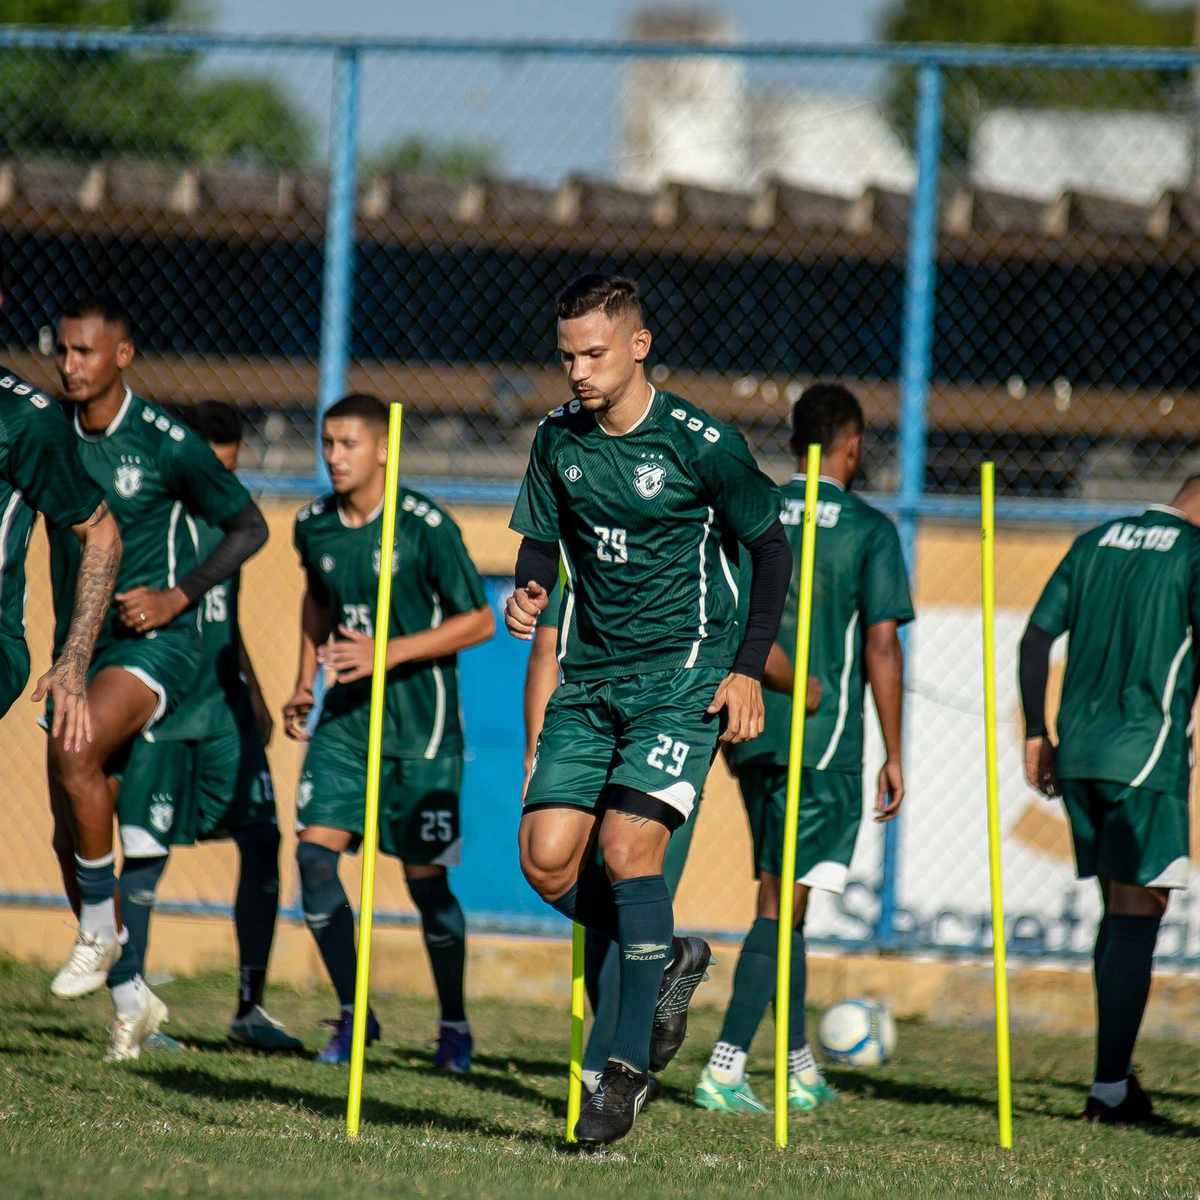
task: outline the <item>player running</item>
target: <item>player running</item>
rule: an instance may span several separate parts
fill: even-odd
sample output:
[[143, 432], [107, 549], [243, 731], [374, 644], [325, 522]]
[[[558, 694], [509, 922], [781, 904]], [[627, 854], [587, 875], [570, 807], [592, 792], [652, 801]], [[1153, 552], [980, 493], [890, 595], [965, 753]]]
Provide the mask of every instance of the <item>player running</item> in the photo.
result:
[[[1098, 879], [1104, 911], [1095, 940], [1094, 963], [1098, 1021], [1096, 1068], [1083, 1116], [1094, 1123], [1163, 1125], [1167, 1119], [1155, 1111], [1132, 1069], [1132, 1056], [1151, 987], [1152, 959], [1171, 890], [1188, 887], [1192, 714], [1197, 692], [1196, 632], [1200, 618], [1200, 478], [1188, 479], [1170, 506], [1156, 505], [1078, 536], [1050, 580], [1032, 614], [1021, 644], [1019, 675], [1026, 726], [1026, 777], [1032, 787], [1063, 800], [1072, 830], [1078, 877]], [[1069, 640], [1055, 745], [1048, 736], [1044, 701], [1052, 642], [1065, 632]]]
[[[349, 395], [326, 411], [320, 435], [334, 493], [299, 510], [294, 539], [306, 575], [297, 684], [284, 710], [285, 732], [309, 745], [298, 790], [299, 868], [304, 914], [341, 1005], [328, 1045], [316, 1056], [319, 1063], [342, 1064], [350, 1059], [356, 975], [354, 918], [338, 875], [340, 854], [357, 850], [363, 836], [368, 752], [370, 696], [387, 453], [388, 406], [372, 396]], [[472, 1042], [464, 1008], [465, 918], [448, 882], [447, 867], [459, 865], [459, 803], [464, 758], [455, 655], [492, 637], [495, 624], [481, 581], [454, 522], [421, 494], [402, 488], [396, 525], [379, 820], [379, 848], [402, 861], [409, 894], [418, 910], [441, 1009], [435, 1066], [459, 1074], [469, 1070]], [[319, 665], [333, 679], [310, 737], [307, 729]], [[368, 1012], [367, 1043], [381, 1035], [374, 1013]]]
[[49, 695], [55, 711], [50, 735], [70, 754], [93, 738], [86, 689], [87, 673], [98, 632], [111, 600], [121, 554], [120, 533], [101, 490], [85, 475], [71, 439], [69, 426], [60, 406], [12, 372], [0, 371], [0, 717], [6, 713], [27, 683], [31, 664], [25, 632], [26, 552], [38, 511], [44, 515], [48, 528], [68, 530], [79, 540], [80, 568], [65, 638], [51, 669], [39, 679], [31, 700], [39, 702]]
[[[272, 732], [272, 721], [242, 638], [239, 621], [240, 571], [206, 591], [200, 602], [202, 653], [198, 675], [177, 708], [155, 728], [154, 739], [134, 738], [121, 774], [118, 815], [124, 858], [120, 879], [122, 915], [140, 960], [144, 962], [155, 892], [172, 846], [232, 837], [238, 847], [240, 868], [233, 914], [239, 953], [238, 1004], [227, 1036], [231, 1043], [266, 1052], [301, 1052], [304, 1046], [263, 1008], [263, 996], [278, 912], [280, 841], [273, 788], [265, 750]], [[236, 471], [243, 430], [242, 414], [230, 404], [208, 399], [189, 406], [182, 415], [188, 426], [204, 439], [226, 470]], [[221, 541], [223, 532], [197, 517], [192, 521], [201, 557], [211, 552]], [[178, 1049], [174, 1040], [160, 1033], [146, 1040], [145, 1049]]]
[[[92, 716], [92, 740], [71, 754], [52, 738], [47, 752], [55, 847], [70, 902], [80, 916], [79, 934], [69, 960], [52, 983], [51, 992], [62, 999], [83, 996], [108, 981], [115, 1009], [107, 1061], [137, 1058], [142, 1042], [166, 1021], [167, 1009], [141, 981], [139, 958], [126, 930], [118, 931], [113, 853], [114, 755], [138, 735], [153, 737], [154, 726], [175, 707], [195, 679], [201, 657], [196, 602], [211, 588], [231, 575], [267, 540], [266, 522], [244, 488], [201, 440], [154, 404], [134, 396], [121, 377], [135, 355], [128, 316], [112, 298], [86, 297], [69, 306], [58, 326], [55, 358], [74, 425], [76, 447], [86, 473], [104, 492], [123, 535], [124, 551], [117, 579], [118, 590], [99, 635], [89, 675], [88, 700]], [[75, 591], [80, 568], [78, 542], [63, 531], [51, 531], [51, 572], [57, 618], [56, 647], [66, 639], [67, 598]], [[223, 531], [219, 543], [202, 561], [188, 520], [197, 516]]]
[[[876, 787], [875, 821], [887, 822], [898, 814], [904, 795], [901, 749], [903, 658], [897, 629], [913, 618], [908, 578], [898, 535], [891, 521], [851, 492], [861, 459], [864, 419], [858, 400], [839, 384], [819, 383], [807, 388], [793, 408], [792, 447], [803, 469], [807, 445], [819, 442], [823, 448], [809, 669], [820, 685], [818, 710], [807, 719], [796, 842], [796, 879], [789, 1010], [788, 1106], [806, 1112], [837, 1099], [815, 1063], [805, 1032], [806, 950], [803, 929], [810, 889], [842, 894], [861, 822], [865, 685], [870, 683], [887, 752]], [[757, 917], [744, 942], [735, 973], [733, 991], [719, 1039], [695, 1089], [694, 1100], [699, 1107], [734, 1113], [766, 1113], [745, 1072], [747, 1053], [776, 987], [784, 819], [792, 709], [790, 697], [767, 695], [765, 734], [751, 745], [729, 747], [726, 752], [749, 816], [759, 888]], [[797, 565], [802, 541], [806, 476], [798, 473], [783, 488], [785, 522]], [[795, 646], [799, 571], [793, 577], [779, 637], [784, 645]]]
[[[672, 907], [662, 868], [668, 841], [693, 810], [720, 738], [736, 743], [758, 736], [763, 724], [762, 677], [790, 579], [791, 556], [779, 518], [779, 493], [756, 466], [740, 434], [678, 397], [655, 390], [643, 371], [651, 343], [636, 283], [618, 276], [585, 275], [570, 284], [557, 301], [559, 351], [576, 399], [549, 415], [538, 430], [511, 524], [523, 537], [505, 620], [511, 634], [529, 640], [558, 580], [560, 547], [568, 581], [558, 650], [564, 680], [547, 705], [519, 832], [522, 869], [534, 889], [558, 911], [620, 945], [620, 1003], [609, 1060], [574, 1133], [583, 1145], [610, 1142], [627, 1135], [647, 1095], [648, 1071], [664, 1068], [683, 1042], [688, 1005], [712, 956], [701, 938], [674, 938]], [[744, 636], [738, 623], [735, 577], [740, 542], [756, 567]]]

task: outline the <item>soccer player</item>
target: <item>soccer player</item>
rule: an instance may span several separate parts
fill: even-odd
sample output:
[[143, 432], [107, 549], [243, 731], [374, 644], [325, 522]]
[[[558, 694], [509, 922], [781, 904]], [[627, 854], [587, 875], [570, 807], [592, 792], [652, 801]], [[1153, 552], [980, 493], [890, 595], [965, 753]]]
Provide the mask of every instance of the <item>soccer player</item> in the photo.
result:
[[42, 513], [49, 528], [69, 530], [80, 543], [80, 569], [71, 609], [65, 615], [68, 629], [52, 668], [39, 679], [31, 700], [38, 703], [49, 696], [54, 707], [51, 735], [69, 755], [91, 740], [92, 728], [86, 690], [87, 672], [100, 626], [111, 602], [121, 551], [120, 533], [101, 490], [83, 473], [62, 408], [15, 374], [0, 370], [0, 717], [6, 713], [25, 686], [30, 672], [30, 657], [25, 635], [26, 551], [38, 511]]
[[[53, 995], [74, 999], [109, 983], [115, 1010], [107, 1061], [137, 1058], [142, 1042], [167, 1020], [167, 1008], [142, 983], [136, 947], [117, 922], [113, 846], [114, 784], [110, 776], [115, 755], [135, 737], [149, 735], [193, 683], [201, 660], [196, 601], [230, 575], [267, 540], [266, 522], [244, 488], [201, 440], [155, 405], [133, 395], [121, 377], [135, 353], [128, 316], [115, 299], [97, 296], [79, 299], [66, 309], [57, 329], [56, 362], [73, 422], [76, 448], [87, 475], [104, 491], [125, 542], [115, 596], [99, 635], [89, 674], [88, 701], [92, 716], [92, 740], [70, 754], [51, 738], [47, 756], [55, 846], [69, 899], [80, 917], [79, 934], [69, 959], [52, 984]], [[67, 598], [76, 590], [80, 551], [76, 538], [51, 530], [51, 570], [57, 620], [56, 647], [66, 638]], [[193, 539], [189, 519], [197, 516], [223, 532], [219, 543], [202, 559]]]
[[[560, 548], [568, 580], [559, 646], [564, 681], [549, 701], [532, 768], [519, 835], [522, 869], [534, 889], [562, 914], [619, 943], [621, 954], [618, 1016], [608, 1062], [574, 1133], [583, 1145], [611, 1142], [628, 1134], [647, 1094], [649, 1070], [665, 1067], [683, 1042], [688, 1005], [712, 956], [705, 941], [673, 937], [673, 914], [662, 867], [668, 840], [693, 810], [720, 738], [737, 743], [758, 736], [763, 720], [761, 679], [786, 594], [791, 556], [779, 519], [779, 493], [757, 467], [741, 435], [684, 400], [652, 387], [643, 368], [651, 344], [636, 283], [618, 276], [586, 275], [568, 285], [556, 304], [559, 352], [575, 397], [540, 425], [511, 524], [523, 536], [505, 620], [511, 634], [529, 640], [558, 580]], [[733, 568], [742, 543], [756, 567], [744, 637], [738, 623]]]
[[[298, 1052], [304, 1049], [262, 1006], [266, 975], [278, 911], [280, 841], [271, 777], [265, 751], [273, 724], [239, 629], [240, 571], [206, 591], [200, 602], [202, 656], [198, 676], [177, 708], [156, 727], [153, 741], [135, 737], [122, 772], [117, 811], [124, 855], [120, 881], [123, 917], [140, 960], [144, 962], [155, 893], [172, 845], [232, 837], [239, 851], [239, 879], [233, 911], [239, 951], [239, 996], [228, 1036], [231, 1043], [269, 1052]], [[187, 407], [181, 418], [207, 443], [226, 470], [236, 471], [243, 430], [242, 415], [232, 404], [207, 399]], [[222, 532], [198, 516], [193, 521], [200, 555], [207, 555], [222, 540]], [[174, 1040], [156, 1033], [143, 1048], [178, 1048]]]
[[[309, 743], [297, 798], [300, 839], [297, 853], [305, 917], [341, 1004], [328, 1045], [316, 1056], [319, 1063], [349, 1062], [356, 977], [355, 921], [338, 875], [340, 854], [358, 850], [364, 827], [370, 701], [387, 448], [388, 406], [372, 396], [350, 395], [338, 401], [324, 415], [320, 437], [334, 492], [299, 510], [294, 539], [308, 581], [302, 608], [300, 658], [295, 692], [283, 710], [287, 735]], [[456, 654], [493, 636], [495, 622], [481, 582], [454, 522], [425, 497], [404, 487], [399, 498], [394, 555], [382, 772], [379, 803], [379, 849], [401, 860], [409, 893], [419, 913], [441, 1011], [435, 1067], [460, 1074], [469, 1070], [472, 1041], [464, 1007], [465, 918], [448, 882], [447, 867], [459, 864], [459, 805], [463, 760]], [[310, 738], [306, 725], [314, 707], [314, 682], [319, 665], [332, 680]], [[368, 1013], [368, 1043], [380, 1037], [378, 1021]]]
[[[1095, 1077], [1082, 1115], [1091, 1122], [1164, 1125], [1132, 1070], [1131, 1059], [1151, 986], [1152, 958], [1171, 890], [1187, 888], [1189, 869], [1189, 792], [1191, 776], [1192, 714], [1197, 692], [1196, 633], [1200, 619], [1200, 475], [1187, 480], [1170, 506], [1152, 505], [1142, 513], [1104, 524], [1078, 537], [1048, 583], [1033, 612], [1021, 644], [1019, 678], [1026, 723], [1026, 776], [1031, 786], [1063, 800], [1072, 831], [1078, 877], [1098, 879], [1103, 907], [1093, 952], [1098, 1025]], [[1055, 745], [1046, 732], [1045, 699], [1051, 645], [1062, 633], [1070, 634]]]
[[[823, 451], [816, 522], [818, 527], [809, 669], [820, 685], [818, 708], [806, 725], [796, 846], [796, 878], [790, 985], [788, 1107], [806, 1112], [836, 1099], [815, 1063], [805, 1032], [806, 952], [803, 930], [810, 889], [842, 894], [861, 822], [865, 685], [871, 685], [887, 755], [876, 785], [875, 820], [883, 823], [897, 816], [904, 794], [901, 748], [903, 664], [898, 628], [914, 617], [900, 541], [892, 522], [850, 491], [860, 466], [864, 420], [858, 400], [839, 384], [819, 383], [808, 387], [794, 406], [791, 442], [803, 470], [808, 444], [821, 443]], [[776, 986], [784, 818], [792, 709], [790, 697], [766, 696], [766, 733], [751, 745], [728, 747], [727, 755], [743, 796], [750, 823], [759, 888], [756, 919], [743, 945], [721, 1034], [693, 1094], [697, 1106], [727, 1112], [766, 1113], [744, 1071], [748, 1051]], [[783, 487], [784, 519], [797, 563], [802, 542], [806, 475], [798, 474]], [[799, 573], [795, 572], [779, 636], [786, 646], [795, 643]]]
[[[582, 1060], [582, 1080], [589, 1093], [594, 1093], [607, 1062], [616, 1027], [619, 990], [620, 953], [615, 942], [591, 930], [585, 930], [585, 984], [594, 1019]], [[527, 785], [547, 703], [559, 683], [557, 644], [561, 612], [562, 588], [552, 589], [547, 607], [540, 616], [528, 659], [525, 692], [525, 722], [526, 734], [525, 779]], [[686, 864], [700, 805], [698, 800], [690, 816], [671, 838], [664, 857], [663, 874], [673, 902]], [[763, 678], [764, 688], [792, 693], [792, 666], [783, 649], [773, 644]], [[819, 697], [819, 682], [810, 676], [808, 710], [815, 713]], [[651, 1075], [647, 1102], [657, 1097], [657, 1081]]]

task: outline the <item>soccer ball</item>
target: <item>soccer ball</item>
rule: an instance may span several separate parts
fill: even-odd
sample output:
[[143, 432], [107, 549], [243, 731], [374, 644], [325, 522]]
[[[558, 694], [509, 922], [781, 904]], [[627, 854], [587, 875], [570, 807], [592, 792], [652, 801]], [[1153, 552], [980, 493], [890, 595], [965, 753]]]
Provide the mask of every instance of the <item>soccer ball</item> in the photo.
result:
[[875, 1066], [887, 1061], [894, 1051], [897, 1036], [895, 1021], [887, 1007], [880, 1003], [862, 999], [852, 999], [835, 1004], [823, 1014], [818, 1027], [818, 1042], [827, 1059], [834, 1064], [854, 1066]]

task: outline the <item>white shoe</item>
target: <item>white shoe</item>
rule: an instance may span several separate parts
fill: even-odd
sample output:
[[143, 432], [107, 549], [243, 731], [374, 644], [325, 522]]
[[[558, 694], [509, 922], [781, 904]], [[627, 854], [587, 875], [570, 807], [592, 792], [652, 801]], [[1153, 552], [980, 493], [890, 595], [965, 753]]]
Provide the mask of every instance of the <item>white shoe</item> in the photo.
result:
[[156, 1033], [169, 1020], [169, 1012], [166, 1005], [147, 988], [146, 993], [146, 1003], [141, 1013], [132, 1017], [115, 1016], [110, 1026], [110, 1042], [108, 1051], [103, 1058], [105, 1062], [129, 1061], [137, 1059], [147, 1038]]
[[68, 960], [51, 983], [51, 995], [61, 999], [73, 999], [82, 997], [96, 991], [105, 984], [109, 971], [121, 957], [122, 947], [118, 940], [106, 941], [80, 929]]

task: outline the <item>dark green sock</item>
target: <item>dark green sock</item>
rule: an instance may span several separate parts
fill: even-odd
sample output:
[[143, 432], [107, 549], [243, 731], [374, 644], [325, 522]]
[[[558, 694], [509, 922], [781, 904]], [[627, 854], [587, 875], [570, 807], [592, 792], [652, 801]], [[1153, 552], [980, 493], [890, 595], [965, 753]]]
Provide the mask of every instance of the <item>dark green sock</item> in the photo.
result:
[[733, 991], [719, 1040], [744, 1050], [749, 1049], [767, 1008], [775, 993], [776, 984], [779, 922], [775, 919], [758, 917], [746, 937], [735, 971]]
[[1097, 972], [1097, 999], [1098, 1015], [1096, 1083], [1119, 1082], [1127, 1078], [1139, 1028], [1150, 992], [1153, 956], [1161, 918], [1146, 916], [1110, 915], [1107, 919], [1107, 943]]
[[122, 922], [129, 935], [128, 945], [140, 967], [146, 962], [149, 926], [155, 902], [156, 889], [167, 862], [167, 855], [143, 858], [126, 858], [123, 864], [120, 880]]
[[440, 875], [408, 881], [409, 892], [421, 915], [423, 935], [440, 1004], [442, 1021], [465, 1021], [464, 1000], [465, 946], [465, 919], [462, 909], [449, 887], [447, 875]]
[[338, 875], [339, 853], [314, 843], [300, 842], [297, 852], [304, 915], [342, 1007], [354, 1004], [357, 962], [354, 918]]
[[583, 1069], [602, 1072], [607, 1064], [616, 1029], [620, 991], [620, 953], [617, 943], [587, 930], [585, 942], [585, 979], [594, 1017], [583, 1059]]
[[803, 932], [798, 930], [793, 932], [790, 970], [788, 1050], [800, 1050], [807, 1044], [806, 1029], [806, 947]]
[[263, 824], [246, 827], [235, 836], [239, 852], [239, 876], [234, 908], [234, 921], [239, 953], [239, 995], [237, 1016], [244, 1016], [262, 1002], [267, 969], [277, 921], [279, 888], [279, 857], [280, 836], [276, 826]]
[[1098, 988], [1100, 966], [1108, 941], [1108, 916], [1106, 912], [1097, 924], [1093, 958], [1093, 969], [1094, 985]]
[[661, 874], [616, 881], [611, 885], [618, 919], [621, 960], [618, 1016], [610, 1056], [641, 1072], [648, 1070], [651, 1028], [665, 967], [670, 959], [673, 933], [673, 911], [665, 880]]

